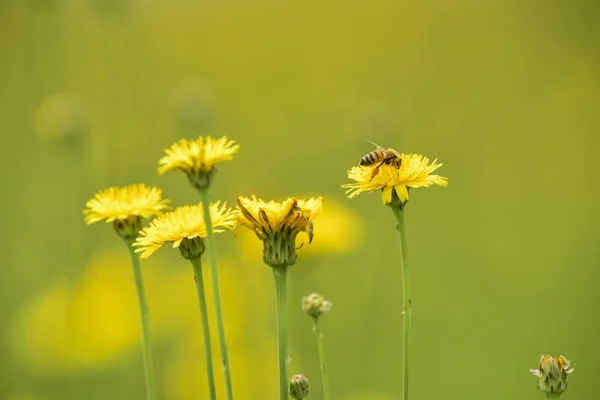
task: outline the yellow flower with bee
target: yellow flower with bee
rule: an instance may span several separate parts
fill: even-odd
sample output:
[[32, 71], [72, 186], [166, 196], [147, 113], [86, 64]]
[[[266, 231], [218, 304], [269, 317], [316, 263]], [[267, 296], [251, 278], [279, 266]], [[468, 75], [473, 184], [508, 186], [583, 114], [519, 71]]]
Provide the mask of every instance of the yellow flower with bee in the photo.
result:
[[372, 192], [378, 190], [382, 190], [382, 200], [384, 204], [392, 203], [393, 197], [397, 198], [400, 203], [404, 203], [409, 200], [409, 188], [429, 187], [435, 184], [446, 188], [448, 184], [447, 178], [432, 173], [443, 165], [435, 160], [431, 162], [429, 158], [419, 154], [398, 154], [394, 149], [385, 149], [379, 146], [377, 150], [366, 155], [361, 160], [359, 166], [352, 167], [348, 172], [348, 178], [355, 182], [341, 186], [348, 189], [345, 194], [352, 198], [363, 192]]

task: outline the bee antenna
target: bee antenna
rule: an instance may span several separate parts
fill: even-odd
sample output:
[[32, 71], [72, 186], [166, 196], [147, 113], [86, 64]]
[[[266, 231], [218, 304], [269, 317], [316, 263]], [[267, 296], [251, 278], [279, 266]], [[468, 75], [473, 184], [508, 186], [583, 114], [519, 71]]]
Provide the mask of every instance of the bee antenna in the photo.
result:
[[378, 148], [379, 149], [384, 149], [383, 147], [367, 139], [366, 140], [366, 141], [372, 144]]

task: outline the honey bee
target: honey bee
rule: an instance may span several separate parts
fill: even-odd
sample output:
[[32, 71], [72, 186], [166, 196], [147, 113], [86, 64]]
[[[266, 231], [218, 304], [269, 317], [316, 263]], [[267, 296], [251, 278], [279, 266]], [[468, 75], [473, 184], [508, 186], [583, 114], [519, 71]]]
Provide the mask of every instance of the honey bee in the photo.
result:
[[395, 150], [390, 148], [387, 149], [380, 146], [375, 143], [368, 141], [370, 143], [376, 146], [376, 150], [369, 153], [362, 157], [359, 164], [362, 166], [369, 166], [378, 163], [378, 165], [374, 168], [372, 172], [371, 179], [379, 172], [379, 167], [384, 164], [391, 165], [399, 169], [401, 162], [401, 157], [399, 153]]

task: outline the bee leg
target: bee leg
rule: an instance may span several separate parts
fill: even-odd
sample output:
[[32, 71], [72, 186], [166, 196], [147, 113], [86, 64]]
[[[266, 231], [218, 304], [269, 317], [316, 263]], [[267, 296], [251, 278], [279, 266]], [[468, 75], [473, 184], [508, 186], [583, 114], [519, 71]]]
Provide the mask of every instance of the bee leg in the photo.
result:
[[378, 173], [381, 165], [382, 165], [388, 161], [384, 159], [383, 161], [376, 166], [373, 170], [371, 175], [371, 179], [369, 181], [373, 179]]
[[378, 166], [374, 168], [376, 169], [379, 169], [380, 166], [384, 164], [389, 164], [388, 160], [384, 159], [382, 162], [377, 165]]
[[371, 174], [371, 177], [369, 181], [370, 181], [378, 174], [379, 170], [379, 166], [378, 166], [374, 168]]

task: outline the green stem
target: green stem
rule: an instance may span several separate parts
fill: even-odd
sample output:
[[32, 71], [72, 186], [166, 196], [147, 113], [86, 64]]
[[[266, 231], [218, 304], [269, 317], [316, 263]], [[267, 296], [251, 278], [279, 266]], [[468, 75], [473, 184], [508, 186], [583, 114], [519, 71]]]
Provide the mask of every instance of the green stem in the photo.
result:
[[286, 286], [287, 271], [287, 267], [282, 268], [273, 268], [276, 288], [276, 303], [277, 321], [278, 343], [279, 382], [279, 396], [280, 400], [288, 400], [288, 358], [287, 335]]
[[204, 342], [205, 358], [210, 397], [211, 400], [216, 400], [216, 393], [214, 375], [213, 366], [212, 351], [207, 307], [204, 286], [201, 261], [201, 257], [191, 260], [193, 268], [201, 316], [201, 322], [203, 333]]
[[400, 263], [402, 275], [403, 301], [403, 339], [402, 343], [403, 353], [403, 400], [408, 400], [409, 388], [409, 370], [410, 348], [410, 340], [411, 318], [412, 306], [410, 278], [410, 272], [409, 265], [407, 261], [407, 246], [403, 206], [391, 206], [393, 212], [395, 216], [397, 224], [397, 229], [400, 241], [401, 253], [401, 259]]
[[330, 391], [328, 371], [326, 361], [325, 352], [325, 348], [323, 336], [319, 326], [318, 317], [313, 319], [313, 330], [316, 336], [319, 356], [320, 360], [320, 366], [322, 377], [322, 382], [324, 394], [324, 400], [330, 400]]
[[135, 282], [138, 298], [142, 329], [142, 351], [144, 367], [146, 388], [146, 398], [149, 400], [155, 400], [156, 398], [153, 361], [150, 336], [149, 315], [149, 311], [146, 299], [139, 255], [134, 252], [132, 245], [133, 241], [126, 240], [134, 272]]
[[208, 198], [208, 188], [199, 190], [205, 219], [207, 234], [206, 242], [208, 250], [211, 272], [211, 276], [214, 304], [219, 342], [222, 361], [222, 367], [225, 379], [226, 393], [227, 400], [233, 400], [233, 394], [229, 363], [228, 349], [226, 340], [221, 305], [217, 260], [216, 249], [214, 235], [210, 213], [210, 206]]

